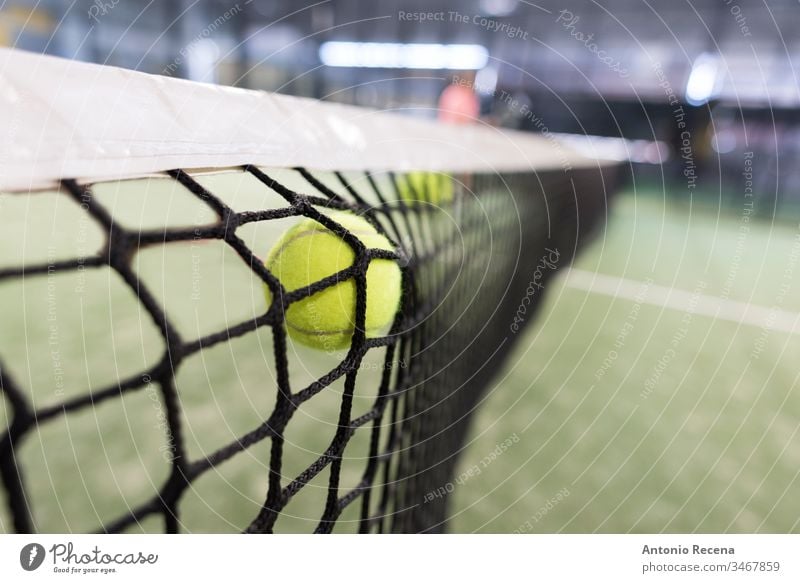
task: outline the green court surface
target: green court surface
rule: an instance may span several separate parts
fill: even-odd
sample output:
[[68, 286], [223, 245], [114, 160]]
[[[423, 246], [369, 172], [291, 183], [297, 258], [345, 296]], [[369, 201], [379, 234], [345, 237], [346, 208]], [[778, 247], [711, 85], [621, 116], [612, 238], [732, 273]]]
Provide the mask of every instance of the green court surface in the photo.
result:
[[[607, 229], [582, 254], [573, 269], [553, 282], [535, 326], [528, 329], [473, 420], [471, 437], [451, 485], [452, 532], [572, 532], [799, 531], [800, 397], [796, 390], [800, 337], [785, 330], [787, 316], [800, 310], [797, 228], [744, 221], [734, 213], [718, 218], [712, 211], [629, 194], [617, 198]], [[2, 365], [42, 408], [154, 366], [165, 347], [153, 324], [116, 273], [103, 269], [29, 278], [0, 285], [3, 329], [16, 332], [0, 336]], [[20, 451], [38, 528], [45, 531], [88, 531], [147, 499], [168, 475], [170, 450], [163, 437], [164, 412], [154, 388], [148, 387], [48, 423], [25, 439]], [[269, 414], [276, 398], [271, 334], [265, 328], [193, 355], [177, 372], [189, 457], [197, 460], [253, 428]], [[217, 242], [191, 242], [147, 249], [138, 256], [135, 268], [187, 338], [195, 338], [262, 313], [266, 305], [262, 286], [230, 249]], [[0, 231], [0, 267], [49, 261], [94, 252], [103, 238], [74, 202], [53, 193], [29, 197], [0, 195], [0, 218], [23, 229]], [[200, 477], [181, 502], [182, 531], [235, 533], [255, 515], [263, 502], [269, 446], [264, 441]], [[144, 187], [144, 201], [116, 188], [97, 193], [100, 201], [131, 227], [207, 223], [213, 216], [185, 193], [167, 193], [156, 179]], [[284, 477], [290, 480], [318, 458], [334, 434], [342, 387], [341, 379], [302, 406], [288, 425]], [[275, 527], [278, 532], [309, 532], [322, 512], [328, 475], [324, 471], [293, 498]], [[295, 391], [326, 373], [341, 357], [290, 344], [290, 378]], [[368, 410], [374, 398], [383, 354], [373, 353], [359, 375], [353, 417]], [[369, 434], [357, 431], [345, 454], [341, 488], [355, 487], [364, 468]], [[248, 245], [264, 255], [291, 220], [249, 225], [240, 232]], [[228, 202], [238, 210], [279, 206], [277, 198], [264, 199], [260, 191], [241, 182]], [[335, 531], [353, 531], [359, 505], [350, 505]], [[160, 531], [163, 522], [151, 517], [130, 531]], [[778, 315], [767, 328], [759, 319], [773, 307]], [[714, 297], [728, 300], [719, 304], [725, 318], [713, 317]], [[0, 425], [8, 422], [8, 404], [0, 399]], [[5, 508], [0, 513], [0, 532], [11, 528]], [[763, 310], [743, 310], [743, 302]], [[211, 187], [221, 178], [205, 177]]]
[[[628, 194], [617, 199], [606, 230], [575, 263], [578, 279], [564, 273], [552, 287], [536, 326], [527, 333], [474, 420], [473, 439], [461, 460], [462, 474], [477, 464], [480, 473], [454, 485], [454, 532], [798, 532], [800, 528], [800, 394], [798, 387], [800, 336], [771, 328], [787, 325], [800, 308], [799, 230], [791, 225], [748, 221], [735, 214], [717, 216], [706, 208]], [[492, 459], [497, 444], [516, 433], [520, 442]], [[593, 271], [607, 276], [595, 291], [586, 291]], [[741, 302], [762, 306], [766, 311], [741, 310]], [[726, 318], [715, 317], [715, 303]], [[687, 293], [668, 294], [670, 287]], [[770, 309], [782, 310], [770, 318]]]

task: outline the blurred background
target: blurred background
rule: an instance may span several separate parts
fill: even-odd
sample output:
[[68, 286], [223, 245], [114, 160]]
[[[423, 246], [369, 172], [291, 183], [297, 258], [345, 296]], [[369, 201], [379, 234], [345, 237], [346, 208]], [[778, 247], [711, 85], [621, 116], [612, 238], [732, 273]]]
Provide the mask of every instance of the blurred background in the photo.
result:
[[[800, 532], [800, 397], [798, 393], [800, 233], [800, 97], [796, 67], [800, 59], [800, 6], [796, 1], [693, 0], [669, 2], [513, 0], [297, 1], [253, 1], [6, 0], [0, 4], [0, 45], [176, 77], [366, 106], [433, 118], [453, 81], [468, 87], [464, 98], [484, 123], [558, 136], [592, 136], [589, 153], [626, 162], [623, 192], [608, 210], [608, 228], [548, 290], [547, 305], [483, 403], [460, 461], [464, 472], [482, 468], [454, 486], [451, 530], [459, 532]], [[224, 504], [216, 489], [200, 494]], [[220, 525], [196, 525], [195, 530], [228, 528]]]

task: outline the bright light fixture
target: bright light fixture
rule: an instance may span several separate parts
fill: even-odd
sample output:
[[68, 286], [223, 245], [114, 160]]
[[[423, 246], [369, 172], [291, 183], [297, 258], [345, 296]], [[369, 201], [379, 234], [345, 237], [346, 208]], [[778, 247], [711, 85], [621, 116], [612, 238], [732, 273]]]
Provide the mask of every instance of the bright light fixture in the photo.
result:
[[463, 44], [436, 44], [418, 43], [406, 44], [398, 43], [352, 42], [332, 41], [323, 43], [319, 50], [319, 57], [323, 64], [333, 67], [386, 68], [397, 68], [431, 70], [441, 69], [458, 70], [480, 70], [488, 63], [488, 50], [481, 45]]
[[704, 53], [695, 60], [687, 82], [685, 93], [688, 103], [695, 106], [707, 103], [711, 97], [715, 94], [717, 86], [720, 66], [718, 57], [712, 54]]

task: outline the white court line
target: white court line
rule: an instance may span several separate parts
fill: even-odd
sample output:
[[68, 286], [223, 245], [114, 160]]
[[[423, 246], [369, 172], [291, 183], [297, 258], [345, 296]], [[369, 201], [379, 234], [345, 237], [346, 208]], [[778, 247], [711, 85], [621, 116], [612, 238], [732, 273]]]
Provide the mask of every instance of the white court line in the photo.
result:
[[690, 309], [693, 313], [717, 319], [793, 334], [800, 334], [800, 313], [790, 312], [749, 303], [731, 300], [703, 294], [698, 294], [678, 289], [622, 278], [576, 269], [566, 269], [565, 286], [572, 288], [684, 312]]

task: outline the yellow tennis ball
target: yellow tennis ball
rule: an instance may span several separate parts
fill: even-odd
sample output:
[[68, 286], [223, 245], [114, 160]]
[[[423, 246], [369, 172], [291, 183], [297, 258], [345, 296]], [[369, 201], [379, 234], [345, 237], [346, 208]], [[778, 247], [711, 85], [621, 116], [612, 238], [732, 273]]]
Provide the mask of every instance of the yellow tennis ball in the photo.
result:
[[410, 172], [398, 178], [398, 187], [402, 200], [411, 203], [418, 201], [438, 206], [452, 202], [453, 198], [453, 186], [451, 177], [447, 174], [430, 172]]
[[[343, 239], [313, 219], [306, 219], [289, 229], [271, 250], [265, 262], [266, 267], [277, 277], [289, 292], [308, 286], [351, 266], [355, 259], [355, 252]], [[285, 319], [289, 334], [294, 340], [314, 348], [331, 351], [348, 347], [355, 328], [356, 318], [356, 280], [351, 277], [290, 305], [286, 312]], [[401, 271], [396, 261], [385, 259], [372, 259], [367, 269], [367, 299], [365, 329], [367, 337], [379, 336], [392, 322], [398, 309], [401, 296]], [[341, 225], [360, 240], [368, 248], [394, 250], [390, 242], [365, 220], [348, 212], [337, 212], [330, 213], [330, 218]], [[266, 293], [268, 304], [273, 299], [268, 287]]]

